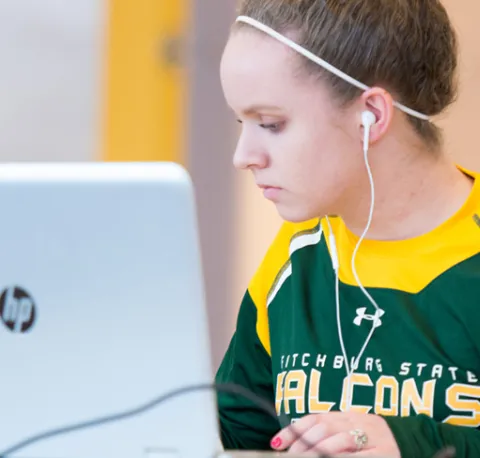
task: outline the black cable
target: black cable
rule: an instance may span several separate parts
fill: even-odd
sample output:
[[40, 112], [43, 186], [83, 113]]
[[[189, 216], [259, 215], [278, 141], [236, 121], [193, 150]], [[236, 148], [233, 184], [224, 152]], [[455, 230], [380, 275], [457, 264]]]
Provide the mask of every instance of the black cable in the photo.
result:
[[[173, 398], [197, 391], [212, 390], [218, 393], [222, 392], [234, 395], [238, 395], [250, 401], [277, 421], [279, 421], [281, 427], [285, 427], [289, 425], [289, 421], [286, 417], [278, 416], [274, 406], [263, 398], [257, 395], [243, 386], [231, 383], [225, 384], [202, 384], [187, 386], [177, 389], [162, 395], [142, 405], [127, 411], [101, 417], [43, 432], [27, 438], [11, 446], [0, 452], [0, 458], [5, 458], [9, 455], [34, 444], [53, 437], [68, 434], [80, 430], [92, 428], [106, 424], [116, 422], [142, 414]], [[456, 455], [453, 448], [448, 448], [436, 454], [436, 458], [452, 458]], [[310, 449], [314, 446], [301, 435], [296, 433], [294, 426], [291, 425], [296, 439], [301, 441]], [[327, 455], [319, 454], [316, 458], [329, 458]]]
[[[250, 401], [277, 421], [284, 427], [288, 425], [288, 421], [278, 416], [274, 407], [271, 403], [242, 386], [234, 384], [200, 384], [183, 387], [164, 394], [138, 407], [122, 412], [101, 417], [43, 432], [27, 438], [15, 444], [0, 452], [0, 458], [5, 458], [9, 455], [36, 443], [50, 438], [67, 434], [77, 431], [97, 427], [104, 424], [117, 422], [132, 417], [142, 414], [175, 397], [198, 391], [211, 390], [240, 396]], [[301, 435], [297, 435], [298, 439], [303, 441], [310, 449], [312, 444], [308, 443]], [[317, 458], [329, 458], [325, 455], [321, 455]]]

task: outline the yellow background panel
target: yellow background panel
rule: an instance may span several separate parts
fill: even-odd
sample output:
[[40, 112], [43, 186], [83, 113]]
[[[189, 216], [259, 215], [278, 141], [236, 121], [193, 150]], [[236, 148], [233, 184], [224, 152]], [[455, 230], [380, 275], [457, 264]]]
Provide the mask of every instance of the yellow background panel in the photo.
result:
[[173, 161], [185, 164], [185, 115], [184, 111], [186, 96], [185, 71], [182, 64], [181, 45], [184, 41], [187, 22], [187, 0], [108, 0], [108, 12], [105, 91], [105, 103], [102, 148], [102, 159], [109, 161]]

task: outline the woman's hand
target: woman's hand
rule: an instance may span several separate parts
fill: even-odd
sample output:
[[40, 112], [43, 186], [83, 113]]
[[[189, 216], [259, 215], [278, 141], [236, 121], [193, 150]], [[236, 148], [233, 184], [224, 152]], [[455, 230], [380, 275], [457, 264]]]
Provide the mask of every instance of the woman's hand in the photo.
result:
[[386, 422], [382, 417], [375, 415], [370, 415], [352, 412], [345, 413], [341, 412], [332, 412], [324, 414], [314, 414], [306, 416], [280, 431], [271, 441], [272, 448], [279, 451], [287, 450], [291, 453], [318, 452], [331, 455], [351, 453], [355, 456], [380, 456], [386, 458], [401, 458], [399, 449], [394, 437]]

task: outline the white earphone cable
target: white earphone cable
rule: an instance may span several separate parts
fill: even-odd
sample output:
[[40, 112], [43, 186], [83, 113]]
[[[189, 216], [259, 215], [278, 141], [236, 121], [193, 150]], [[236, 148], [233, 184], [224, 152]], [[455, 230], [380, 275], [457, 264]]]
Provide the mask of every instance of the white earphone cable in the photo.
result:
[[[347, 376], [347, 390], [346, 411], [351, 410], [352, 400], [352, 396], [351, 381], [358, 364], [366, 349], [370, 341], [377, 326], [378, 313], [375, 313], [372, 323], [372, 327], [358, 355], [353, 361], [351, 367], [349, 363], [342, 332], [340, 312], [339, 275], [339, 261], [335, 238], [329, 218], [327, 215], [326, 220], [329, 230], [330, 249], [335, 275], [335, 296], [338, 334], [343, 357], [344, 357]], [[370, 228], [372, 222], [375, 202], [375, 192], [373, 175], [371, 169], [368, 158], [370, 130], [370, 123], [363, 126], [365, 127], [363, 147], [364, 158], [370, 185], [371, 193], [370, 209], [367, 224], [353, 251], [351, 262], [352, 272], [356, 282], [362, 292], [378, 312], [379, 307], [375, 301], [362, 284], [356, 269], [355, 261], [359, 248]]]
[[372, 305], [378, 310], [379, 308], [375, 301], [361, 283], [356, 268], [355, 261], [359, 248], [370, 228], [372, 222], [375, 203], [375, 192], [374, 181], [368, 157], [369, 148], [370, 126], [369, 124], [365, 125], [363, 153], [364, 153], [364, 160], [369, 180], [371, 196], [369, 214], [366, 226], [356, 245], [352, 255], [351, 264], [352, 272], [358, 285], [364, 294], [369, 300]]

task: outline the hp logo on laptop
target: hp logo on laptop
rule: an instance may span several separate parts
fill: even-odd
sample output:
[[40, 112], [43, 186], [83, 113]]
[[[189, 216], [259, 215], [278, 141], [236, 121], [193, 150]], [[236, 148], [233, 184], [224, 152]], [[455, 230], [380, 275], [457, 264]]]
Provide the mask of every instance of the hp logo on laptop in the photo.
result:
[[13, 286], [4, 290], [0, 297], [0, 318], [8, 329], [15, 333], [24, 333], [30, 330], [35, 322], [36, 314], [36, 308], [32, 297], [23, 289], [17, 286]]

